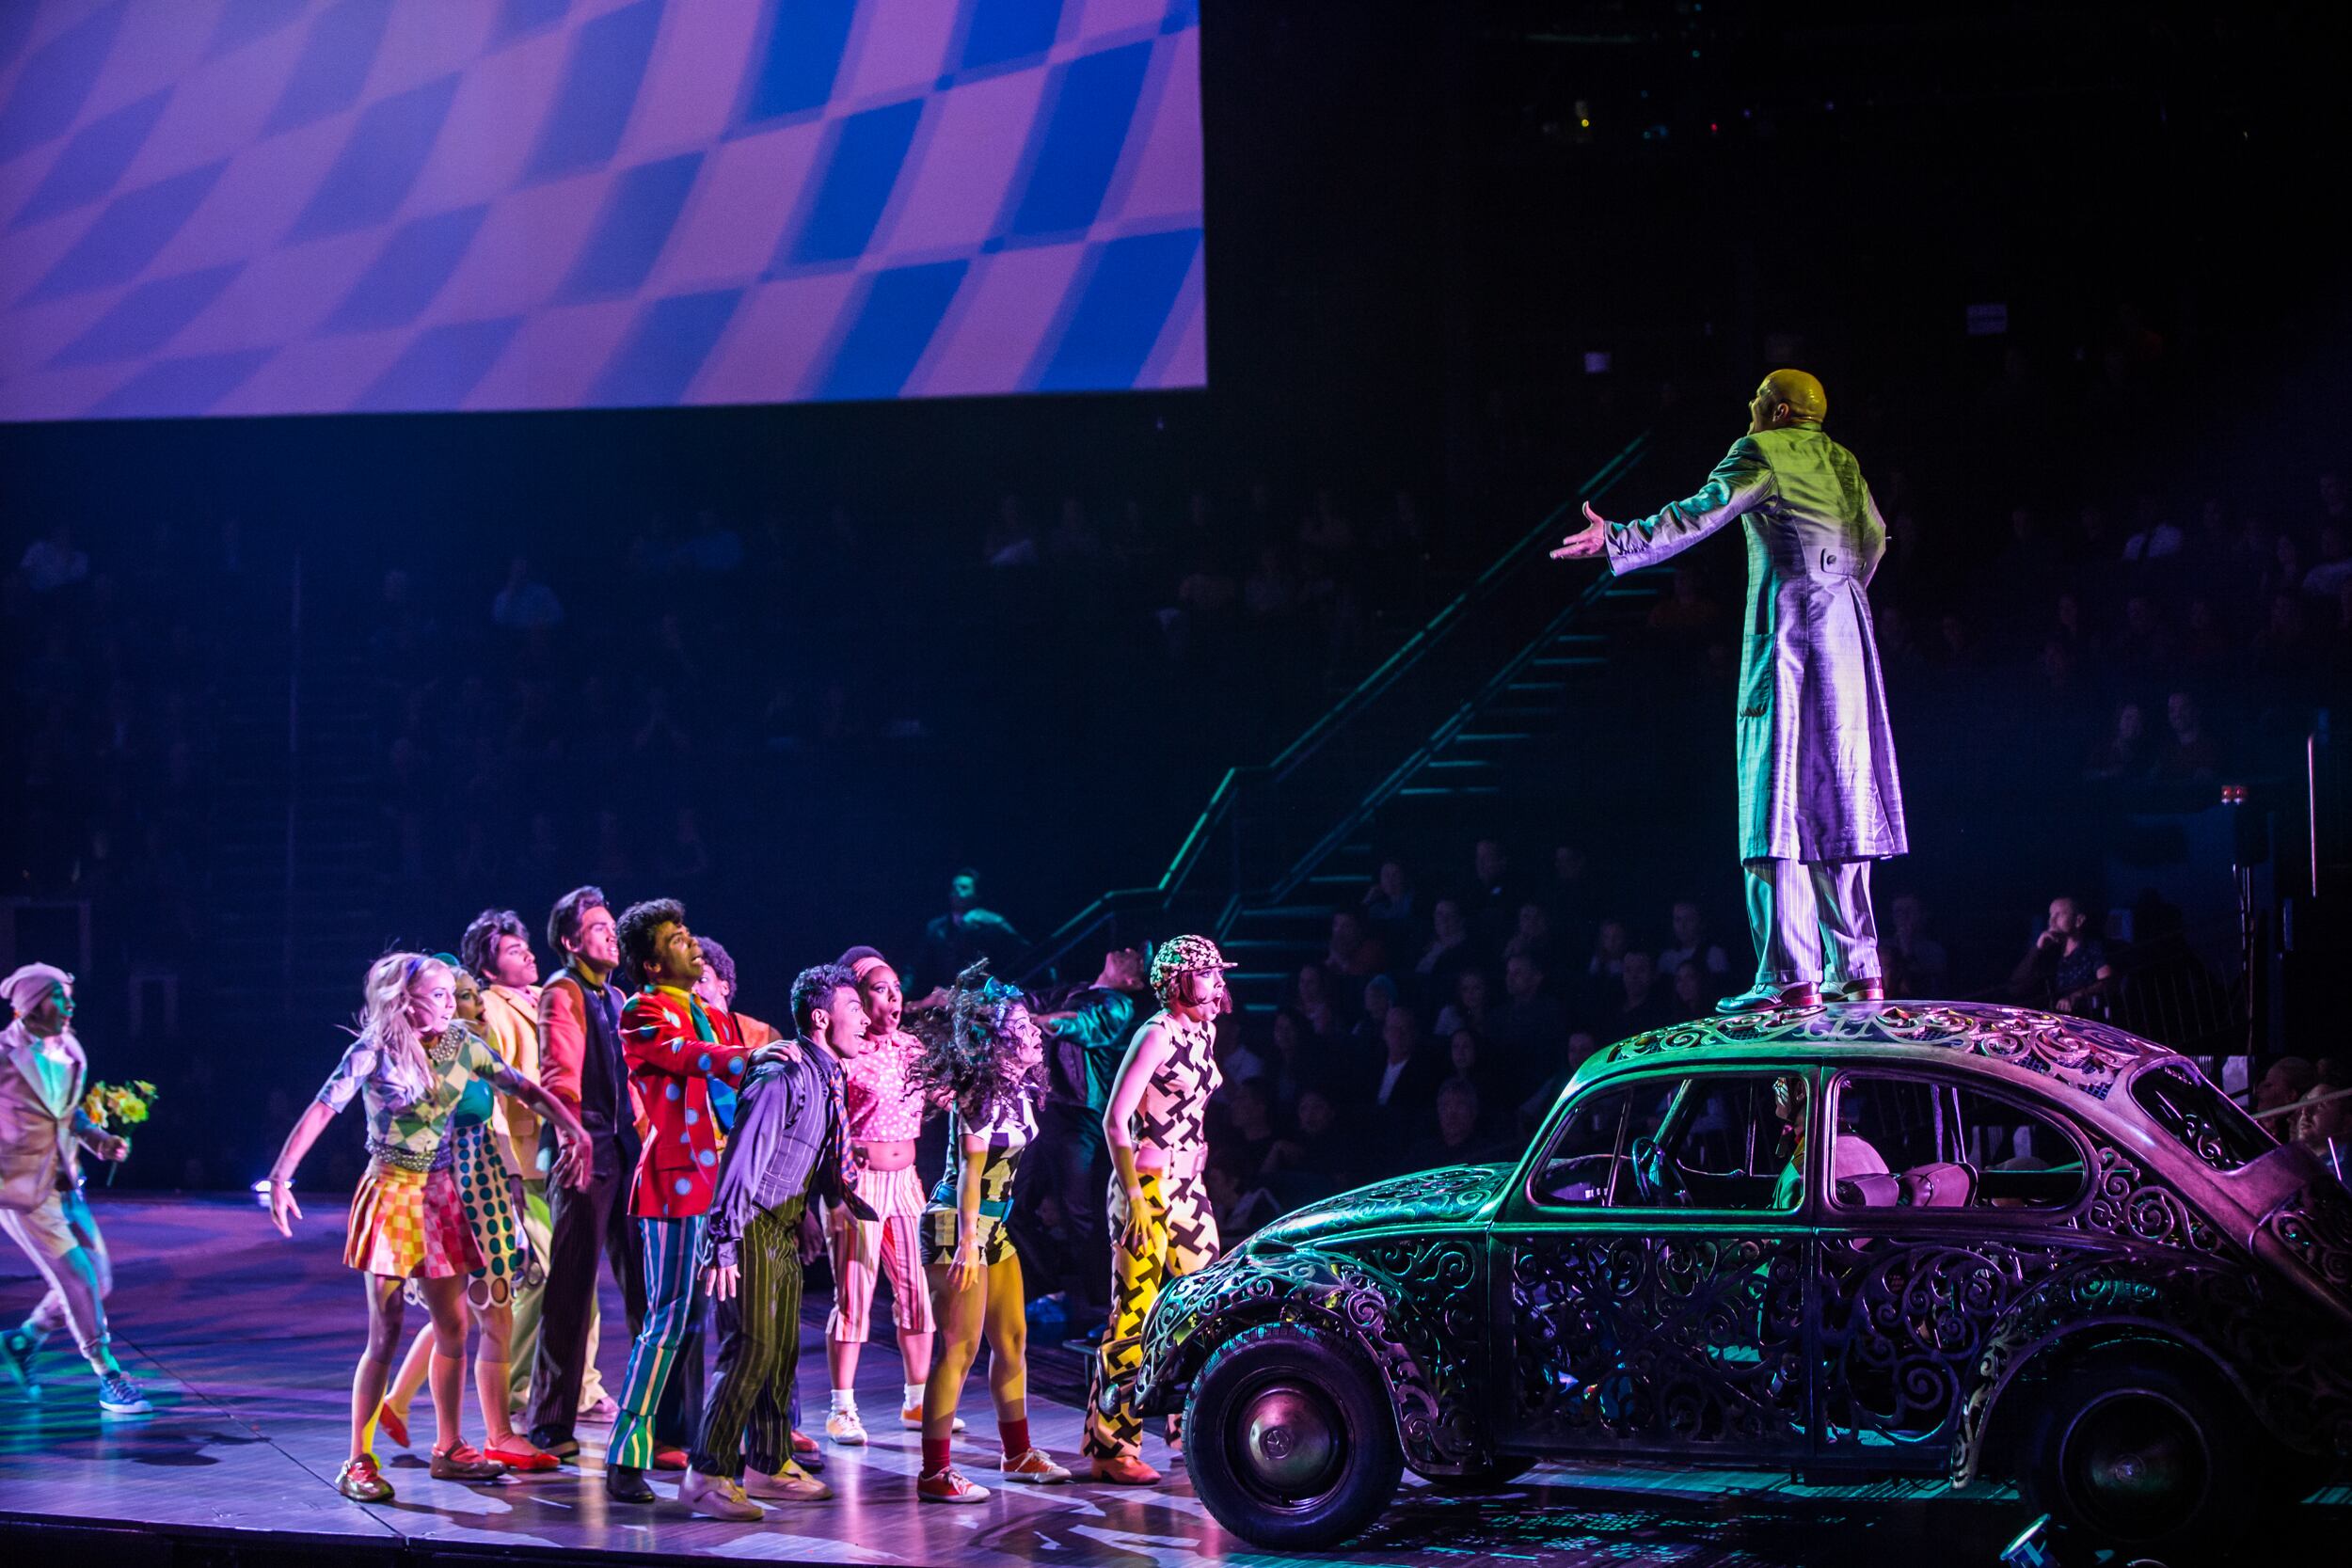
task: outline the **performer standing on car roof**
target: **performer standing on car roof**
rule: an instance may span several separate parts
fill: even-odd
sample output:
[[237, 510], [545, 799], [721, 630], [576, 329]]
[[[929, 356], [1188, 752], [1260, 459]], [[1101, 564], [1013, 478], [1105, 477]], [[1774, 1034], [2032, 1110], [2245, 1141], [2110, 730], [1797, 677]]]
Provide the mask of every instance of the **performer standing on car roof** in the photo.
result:
[[1869, 891], [1870, 863], [1908, 852], [1899, 785], [1866, 590], [1885, 547], [1885, 528], [1852, 454], [1822, 433], [1827, 395], [1812, 374], [1784, 368], [1766, 376], [1750, 404], [1751, 424], [1697, 494], [1649, 517], [1616, 525], [1585, 503], [1586, 527], [1564, 539], [1553, 559], [1584, 559], [1604, 553], [1619, 575], [1663, 562], [1735, 520], [1743, 520], [1749, 567], [1738, 724], [1740, 842], [1752, 933], [1759, 959], [1754, 987], [1718, 1004], [1726, 1013], [1884, 998]]

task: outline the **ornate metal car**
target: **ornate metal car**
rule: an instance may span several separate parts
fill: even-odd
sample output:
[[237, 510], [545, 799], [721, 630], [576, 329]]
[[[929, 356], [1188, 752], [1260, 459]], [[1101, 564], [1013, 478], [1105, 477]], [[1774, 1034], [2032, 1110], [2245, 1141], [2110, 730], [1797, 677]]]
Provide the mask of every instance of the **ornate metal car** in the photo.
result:
[[2003, 1006], [1894, 1003], [1711, 1019], [1624, 1039], [1581, 1065], [1519, 1164], [1440, 1169], [1360, 1189], [1271, 1224], [1217, 1264], [1169, 1286], [1148, 1323], [1138, 1402], [1147, 1413], [1186, 1412], [1186, 1460], [1198, 1493], [1226, 1528], [1259, 1545], [1315, 1549], [1358, 1533], [1388, 1505], [1406, 1465], [1449, 1489], [1496, 1486], [1548, 1457], [1622, 1457], [1788, 1470], [2015, 1478], [2045, 1509], [2117, 1543], [2180, 1544], [2214, 1528], [2224, 1499], [2302, 1497], [2352, 1454], [2352, 1196], [2306, 1151], [2279, 1145], [2178, 1053], [2098, 1023]]

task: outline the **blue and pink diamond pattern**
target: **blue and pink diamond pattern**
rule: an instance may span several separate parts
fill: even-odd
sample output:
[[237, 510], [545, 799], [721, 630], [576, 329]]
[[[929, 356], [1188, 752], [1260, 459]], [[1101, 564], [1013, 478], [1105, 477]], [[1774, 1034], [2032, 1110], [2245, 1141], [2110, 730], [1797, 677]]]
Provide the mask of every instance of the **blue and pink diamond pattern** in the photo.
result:
[[1206, 377], [1197, 0], [0, 0], [0, 420], [733, 404], [1203, 386]]

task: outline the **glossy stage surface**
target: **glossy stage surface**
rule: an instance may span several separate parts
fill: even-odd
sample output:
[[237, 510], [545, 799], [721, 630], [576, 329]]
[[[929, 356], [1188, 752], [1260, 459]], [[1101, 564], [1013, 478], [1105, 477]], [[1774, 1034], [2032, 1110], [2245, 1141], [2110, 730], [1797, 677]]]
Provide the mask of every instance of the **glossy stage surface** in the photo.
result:
[[[157, 1405], [149, 1418], [101, 1421], [89, 1375], [60, 1337], [42, 1352], [38, 1402], [0, 1380], [0, 1532], [48, 1531], [43, 1556], [11, 1551], [16, 1562], [220, 1560], [225, 1547], [249, 1561], [683, 1556], [771, 1562], [1062, 1565], [1066, 1568], [1167, 1568], [1199, 1562], [1273, 1564], [1295, 1560], [1253, 1549], [1217, 1528], [1154, 1438], [1145, 1451], [1170, 1478], [1158, 1489], [1002, 1487], [977, 1508], [915, 1504], [916, 1434], [895, 1424], [898, 1363], [879, 1307], [859, 1392], [875, 1441], [863, 1450], [827, 1448], [834, 1502], [773, 1507], [758, 1525], [694, 1518], [674, 1503], [675, 1477], [650, 1477], [663, 1501], [650, 1510], [608, 1504], [597, 1482], [603, 1429], [584, 1426], [580, 1467], [479, 1488], [430, 1481], [421, 1453], [377, 1443], [398, 1501], [371, 1509], [342, 1499], [331, 1483], [343, 1454], [348, 1380], [363, 1330], [359, 1287], [340, 1262], [341, 1203], [319, 1192], [290, 1243], [246, 1197], [149, 1198], [98, 1192], [92, 1197], [115, 1259], [114, 1329], [118, 1353]], [[1508, 1564], [1988, 1563], [2024, 1522], [2022, 1505], [2007, 1494], [1959, 1497], [1927, 1484], [1805, 1487], [1775, 1476], [1634, 1468], [1542, 1469], [1498, 1496], [1451, 1499], [1414, 1482], [1375, 1529], [1325, 1560], [1371, 1563]], [[1034, 1344], [1030, 1416], [1037, 1439], [1075, 1469], [1084, 1365], [1074, 1352]], [[19, 1322], [40, 1290], [28, 1263], [12, 1246], [0, 1250], [0, 1322]], [[966, 1393], [961, 1457], [993, 1459], [994, 1432], [980, 1368]], [[823, 1407], [822, 1293], [804, 1316], [802, 1381], [815, 1420]], [[2352, 1520], [2338, 1493], [2297, 1512], [2338, 1540]], [[628, 1344], [609, 1329], [600, 1350], [607, 1378], [617, 1385]], [[421, 1396], [414, 1418], [422, 1446], [431, 1418]], [[140, 1532], [135, 1552], [108, 1543], [127, 1528]], [[469, 1387], [468, 1435], [481, 1435]], [[607, 1324], [622, 1321], [608, 1283]]]

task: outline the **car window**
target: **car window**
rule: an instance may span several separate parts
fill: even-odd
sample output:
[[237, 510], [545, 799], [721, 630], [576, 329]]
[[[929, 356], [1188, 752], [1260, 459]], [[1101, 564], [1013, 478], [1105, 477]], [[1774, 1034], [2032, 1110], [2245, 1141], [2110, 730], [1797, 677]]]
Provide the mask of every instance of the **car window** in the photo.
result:
[[2131, 1085], [2132, 1099], [2160, 1125], [2211, 1168], [2223, 1171], [2236, 1170], [2278, 1146], [2273, 1136], [2185, 1060], [2161, 1061], [2140, 1071]]
[[1530, 1181], [1530, 1199], [1547, 1207], [1608, 1208], [1632, 1195], [1628, 1155], [1634, 1143], [1654, 1138], [1682, 1085], [1678, 1077], [1664, 1077], [1600, 1086], [1584, 1092], [1565, 1113]]
[[1605, 1087], [1572, 1107], [1539, 1168], [1530, 1193], [1537, 1203], [1559, 1206], [1764, 1212], [1793, 1210], [1802, 1199], [1802, 1185], [1785, 1180], [1795, 1141], [1788, 1108], [1801, 1119], [1805, 1093], [1775, 1094], [1777, 1083], [1803, 1084], [1803, 1075], [1755, 1071], [1660, 1078]]
[[1968, 1084], [1905, 1074], [1855, 1071], [1840, 1074], [1833, 1090], [1832, 1207], [1844, 1210], [1887, 1208], [1946, 1209], [2067, 1208], [2080, 1200], [2090, 1181], [2081, 1143], [2055, 1117], [2017, 1097]]

